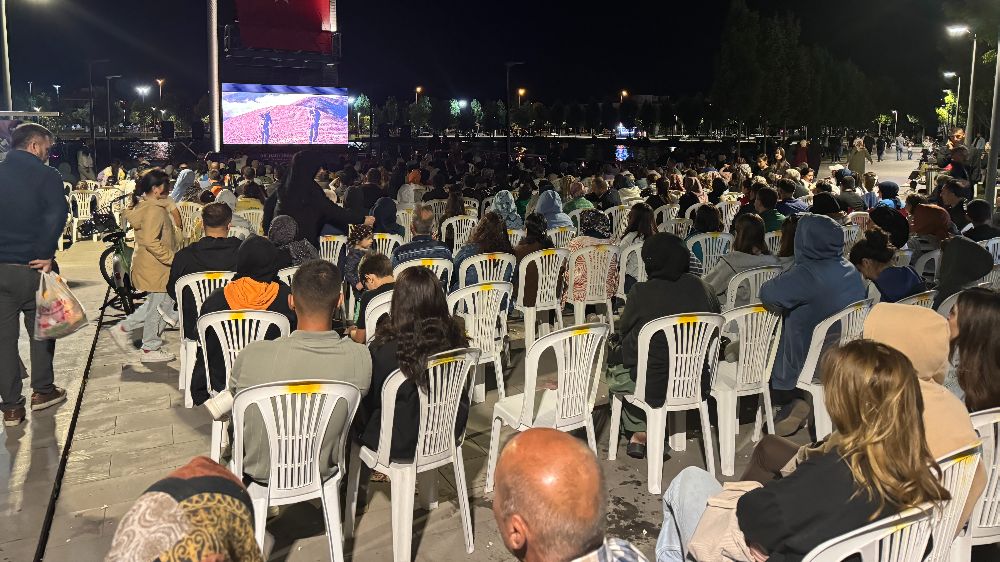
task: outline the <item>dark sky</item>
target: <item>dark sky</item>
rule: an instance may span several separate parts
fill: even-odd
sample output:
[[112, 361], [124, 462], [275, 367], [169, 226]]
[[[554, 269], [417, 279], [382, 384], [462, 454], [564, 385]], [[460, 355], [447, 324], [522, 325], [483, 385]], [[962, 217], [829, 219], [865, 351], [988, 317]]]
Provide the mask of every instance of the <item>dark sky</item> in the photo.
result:
[[[675, 95], [708, 90], [712, 82], [715, 51], [729, 0], [577, 2], [541, 0], [518, 3], [494, 0], [341, 0], [338, 6], [344, 53], [340, 85], [366, 92], [377, 100], [389, 95], [408, 100], [419, 83], [431, 96], [502, 98], [505, 60], [526, 61], [526, 66], [516, 68], [511, 87], [527, 87], [530, 98], [545, 101], [614, 97], [623, 87], [636, 94]], [[33, 79], [35, 91], [55, 83], [85, 87], [87, 57], [114, 59], [94, 75], [124, 74], [120, 90], [134, 94], [133, 85], [166, 77], [166, 88], [181, 88], [194, 97], [207, 90], [206, 25], [205, 0], [19, 0], [8, 3], [14, 89], [24, 91]], [[790, 9], [802, 21], [803, 41], [827, 47], [836, 57], [851, 58], [872, 76], [883, 76], [908, 87], [939, 90], [937, 70], [966, 60], [967, 46], [948, 45], [942, 33], [941, 3], [928, 0], [843, 0], [839, 2], [747, 0], [751, 7], [766, 13]]]

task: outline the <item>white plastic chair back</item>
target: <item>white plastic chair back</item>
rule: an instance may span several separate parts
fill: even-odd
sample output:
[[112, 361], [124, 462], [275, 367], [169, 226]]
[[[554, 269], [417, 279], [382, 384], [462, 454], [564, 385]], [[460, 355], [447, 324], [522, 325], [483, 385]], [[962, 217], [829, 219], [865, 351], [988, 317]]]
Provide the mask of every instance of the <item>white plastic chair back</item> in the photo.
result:
[[718, 352], [719, 338], [725, 317], [718, 314], [682, 314], [667, 316], [648, 322], [642, 327], [638, 336], [638, 358], [635, 397], [641, 401], [645, 401], [648, 356], [653, 336], [660, 332], [666, 337], [669, 372], [664, 409], [695, 407], [702, 401], [702, 376], [706, 365], [710, 373], [716, 373], [719, 357]]
[[657, 224], [661, 224], [665, 222], [676, 218], [679, 211], [679, 205], [675, 204], [669, 204], [658, 207], [654, 211], [654, 219]]
[[579, 234], [579, 230], [581, 222], [581, 216], [584, 211], [589, 209], [575, 209], [567, 213], [571, 220], [574, 226]]
[[870, 221], [869, 213], [865, 212], [857, 211], [847, 215], [848, 220], [859, 228], [861, 232], [865, 232], [868, 228]]
[[77, 213], [76, 217], [81, 220], [86, 220], [91, 218], [93, 213], [93, 207], [94, 199], [98, 196], [98, 192], [93, 190], [79, 190], [77, 191], [72, 191], [71, 196], [77, 207]]
[[[982, 442], [982, 461], [986, 474], [986, 486], [975, 506], [967, 527], [961, 537], [967, 544], [967, 551], [972, 545], [989, 544], [1000, 542], [1000, 455], [1000, 408], [993, 408], [971, 414], [972, 423]], [[966, 560], [972, 555], [966, 554]]]
[[425, 202], [425, 206], [426, 205], [430, 206], [434, 215], [435, 223], [439, 225], [445, 213], [447, 205], [447, 200], [443, 199], [438, 199]]
[[289, 267], [283, 268], [278, 271], [278, 278], [282, 281], [289, 287], [291, 287], [293, 278], [298, 269], [298, 266], [293, 266]]
[[253, 233], [259, 236], [263, 235], [262, 225], [263, 217], [263, 209], [244, 209], [246, 210], [237, 211], [235, 214], [245, 219], [250, 224]]
[[475, 217], [471, 216], [456, 216], [444, 220], [441, 224], [441, 238], [446, 240], [450, 230], [453, 234], [452, 253], [457, 253], [460, 248], [465, 245], [473, 229], [479, 220]]
[[403, 241], [401, 236], [395, 234], [381, 233], [375, 233], [373, 239], [373, 247], [375, 251], [389, 257], [391, 257], [394, 250], [402, 245]]
[[535, 310], [554, 310], [560, 308], [560, 302], [558, 290], [562, 270], [569, 256], [569, 251], [562, 249], [543, 249], [529, 254], [522, 259], [518, 273], [519, 289], [516, 301], [518, 308], [524, 309], [524, 293], [523, 289], [526, 285], [526, 274], [529, 264], [534, 264], [538, 275], [537, 289], [535, 305]]
[[97, 191], [97, 208], [93, 211], [107, 212], [106, 207], [116, 199], [126, 194], [125, 192], [116, 188], [104, 188]]
[[[569, 293], [568, 300], [576, 305], [585, 304], [605, 304], [610, 298], [607, 291], [607, 281], [610, 277], [613, 268], [617, 268], [619, 251], [618, 246], [607, 244], [588, 246], [573, 251], [569, 256], [568, 270], [569, 274], [567, 289]], [[576, 281], [576, 265], [579, 261], [583, 261], [586, 271], [585, 295], [582, 301], [576, 300], [573, 293]]]
[[504, 282], [512, 281], [516, 264], [516, 256], [506, 253], [490, 253], [475, 255], [463, 261], [462, 266], [458, 273], [458, 278], [461, 289], [467, 286], [466, 282], [467, 272], [474, 267], [477, 275], [477, 283]]
[[765, 266], [763, 267], [753, 268], [736, 274], [731, 278], [726, 291], [726, 297], [725, 310], [732, 310], [736, 308], [739, 292], [739, 288], [744, 285], [748, 287], [748, 291], [745, 294], [748, 300], [744, 305], [758, 304], [760, 301], [759, 293], [761, 288], [764, 283], [774, 278], [782, 272], [782, 268], [778, 266]]
[[878, 520], [857, 530], [829, 540], [817, 546], [804, 557], [803, 562], [842, 562], [857, 554], [861, 557], [862, 562], [910, 562], [922, 560], [931, 534], [931, 516], [933, 508], [932, 504], [925, 504], [893, 516]]
[[557, 248], [564, 248], [575, 235], [575, 229], [571, 227], [555, 227], [547, 230], [547, 234], [554, 242]]
[[704, 205], [704, 203], [697, 203], [690, 206], [685, 210], [684, 217], [686, 219], [692, 220], [696, 213], [698, 208]]
[[812, 207], [814, 195], [813, 194], [809, 194], [798, 198], [798, 200], [803, 202]]
[[431, 269], [439, 279], [441, 279], [444, 287], [447, 287], [450, 283], [454, 266], [451, 260], [440, 258], [423, 258], [425, 259], [409, 260], [398, 264], [393, 270], [394, 277], [398, 278], [401, 272], [410, 267], [425, 267]]
[[734, 220], [739, 210], [740, 206], [737, 201], [721, 201], [718, 206], [722, 219], [724, 232], [730, 232]]
[[478, 217], [480, 214], [480, 200], [470, 197], [463, 197], [465, 209], [470, 209], [474, 211], [474, 217]]
[[846, 257], [849, 254], [852, 247], [859, 240], [861, 233], [861, 229], [855, 224], [843, 226], [844, 246], [843, 252]]
[[488, 212], [490, 211], [493, 205], [494, 200], [494, 196], [484, 198], [480, 207], [480, 217], [484, 216]]
[[938, 307], [937, 311], [942, 317], [948, 318], [952, 309], [953, 309], [961, 293], [961, 290], [944, 299]]
[[245, 240], [253, 234], [251, 230], [245, 227], [241, 226], [234, 225], [230, 225], [229, 230], [229, 236], [237, 238], [241, 240]]
[[506, 331], [506, 323], [500, 321], [506, 307], [510, 303], [513, 292], [513, 285], [507, 282], [476, 283], [457, 290], [447, 296], [449, 311], [464, 320], [465, 331], [470, 341], [470, 346], [480, 350], [479, 362], [484, 362], [499, 356], [503, 348]]
[[909, 266], [912, 259], [913, 251], [908, 249], [900, 249], [896, 251], [893, 263], [893, 266], [898, 267], [905, 267]]
[[998, 264], [993, 266], [992, 270], [978, 282], [980, 285], [985, 284], [990, 289], [996, 291], [1000, 291], [1000, 264]]
[[409, 243], [412, 239], [411, 225], [413, 217], [413, 211], [410, 209], [402, 209], [397, 211], [396, 216], [396, 222], [404, 228], [403, 243]]
[[735, 323], [740, 344], [738, 360], [736, 366], [736, 391], [740, 392], [751, 389], [766, 388], [770, 377], [782, 329], [781, 316], [759, 305], [751, 305], [730, 310], [724, 314], [725, 324]]
[[512, 248], [517, 246], [518, 242], [526, 235], [526, 231], [522, 229], [508, 229], [507, 232]]
[[734, 236], [730, 234], [721, 232], [711, 232], [697, 235], [687, 240], [686, 243], [689, 250], [694, 251], [695, 246], [700, 245], [702, 252], [702, 257], [703, 271], [706, 273], [710, 271], [715, 267], [722, 256], [728, 253], [734, 240]]
[[780, 251], [782, 236], [782, 232], [779, 230], [765, 233], [765, 243], [772, 255], [777, 256]]
[[937, 279], [940, 268], [941, 254], [941, 250], [934, 250], [922, 254], [917, 260], [914, 267], [918, 275], [928, 281], [933, 281]]
[[948, 490], [951, 499], [944, 502], [940, 509], [935, 510], [932, 519], [933, 548], [931, 554], [926, 558], [926, 562], [947, 562], [953, 541], [964, 523], [961, 519], [962, 513], [967, 501], [982, 454], [981, 444], [977, 442], [971, 446], [964, 447], [938, 458], [937, 462], [941, 472], [941, 485]]
[[175, 282], [175, 290], [179, 314], [182, 316], [180, 324], [183, 325], [184, 304], [186, 288], [193, 294], [196, 314], [200, 316], [202, 307], [205, 301], [213, 291], [224, 286], [235, 277], [236, 273], [228, 271], [217, 271], [215, 272], [205, 272], [188, 274], [181, 277]]
[[370, 300], [365, 311], [366, 344], [371, 342], [375, 335], [377, 326], [382, 317], [389, 315], [391, 308], [391, 302], [393, 291], [390, 290], [377, 295]]
[[637, 268], [637, 275], [636, 282], [642, 282], [647, 281], [648, 277], [645, 268], [645, 264], [641, 257], [641, 253], [643, 242], [636, 242], [622, 249], [621, 250], [619, 262], [619, 280], [617, 297], [626, 299], [625, 284], [626, 274], [630, 265], [635, 264]]
[[628, 215], [630, 210], [630, 206], [624, 205], [619, 205], [605, 210], [604, 212], [610, 219], [612, 227], [612, 236], [614, 240], [620, 240], [624, 234], [627, 227]]
[[937, 294], [937, 290], [932, 290], [913, 295], [899, 300], [896, 304], [905, 304], [925, 307], [926, 308], [933, 308], [933, 303]]
[[693, 221], [690, 219], [684, 219], [677, 218], [665, 221], [659, 226], [659, 231], [671, 233], [683, 239], [687, 238], [693, 226]]
[[319, 254], [321, 258], [335, 265], [339, 265], [340, 254], [347, 243], [348, 239], [347, 235], [326, 235], [320, 237], [320, 243]]
[[994, 238], [984, 241], [979, 243], [990, 252], [993, 257], [994, 264], [1000, 264], [1000, 237]]
[[270, 326], [277, 326], [282, 337], [290, 333], [290, 323], [286, 316], [278, 312], [251, 310], [236, 310], [209, 313], [198, 317], [197, 328], [203, 357], [206, 367], [206, 376], [208, 376], [208, 362], [205, 343], [209, 329], [216, 335], [222, 349], [225, 368], [225, 378], [227, 386], [237, 355], [250, 343], [264, 340]]

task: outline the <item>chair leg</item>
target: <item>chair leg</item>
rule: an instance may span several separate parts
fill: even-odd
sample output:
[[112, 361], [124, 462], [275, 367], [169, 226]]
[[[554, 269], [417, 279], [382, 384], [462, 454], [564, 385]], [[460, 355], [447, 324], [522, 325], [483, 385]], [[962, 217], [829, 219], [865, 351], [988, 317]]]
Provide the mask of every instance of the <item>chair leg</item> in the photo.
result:
[[765, 418], [764, 407], [762, 398], [759, 398], [757, 407], [755, 411], [754, 429], [750, 439], [755, 443], [761, 440], [764, 418]]
[[614, 320], [613, 315], [614, 315], [612, 302], [610, 299], [606, 301], [607, 315], [607, 322], [610, 327], [611, 333], [614, 333]]
[[971, 562], [971, 549], [972, 547], [971, 540], [968, 535], [968, 529], [964, 529], [952, 542], [948, 559], [951, 562]]
[[[702, 401], [699, 406], [702, 429], [703, 445], [705, 450], [706, 460], [706, 470], [714, 477], [715, 475], [715, 461], [714, 446], [712, 436], [712, 429], [710, 423], [707, 401]], [[733, 433], [732, 449], [734, 455], [735, 445], [735, 433]], [[732, 409], [733, 415], [731, 419], [735, 418], [735, 405]]]
[[[717, 401], [718, 434], [720, 465], [722, 474], [729, 476], [734, 475], [736, 434], [735, 429], [738, 424], [736, 409], [737, 399], [734, 392], [723, 391], [717, 394]], [[702, 427], [702, 432], [708, 442], [711, 442], [711, 426]]]
[[457, 447], [455, 453], [454, 463], [455, 475], [455, 485], [458, 498], [460, 513], [462, 518], [466, 552], [470, 554], [474, 551], [474, 537], [473, 533], [471, 511], [468, 494], [468, 488], [464, 466], [464, 459], [461, 448]]
[[438, 508], [437, 491], [437, 472], [433, 469], [416, 474], [417, 488], [419, 495], [419, 504], [421, 508], [429, 511]]
[[610, 429], [609, 435], [608, 456], [608, 460], [616, 460], [620, 428], [620, 424], [622, 412], [622, 400], [618, 395], [610, 394], [611, 404]]
[[523, 314], [524, 326], [524, 343], [525, 349], [528, 349], [535, 339], [536, 324], [536, 315], [534, 307], [524, 308]]
[[499, 352], [493, 362], [497, 384], [498, 400], [503, 400], [505, 397], [505, 391], [504, 372], [502, 362], [502, 352]]
[[670, 412], [670, 432], [669, 441], [671, 449], [678, 452], [686, 450], [686, 423], [687, 411]]
[[359, 458], [360, 447], [355, 444], [351, 446], [349, 461], [350, 465], [348, 473], [348, 480], [346, 494], [346, 498], [345, 521], [343, 527], [344, 536], [348, 538], [353, 537], [354, 533], [356, 518], [360, 479], [362, 466], [365, 463]]
[[667, 418], [668, 412], [658, 409], [652, 409], [646, 411], [647, 423], [647, 436], [646, 451], [648, 479], [648, 489], [651, 494], [661, 495], [663, 457]]
[[503, 423], [500, 418], [494, 418], [492, 424], [492, 428], [485, 486], [484, 491], [490, 494], [494, 488], [494, 473], [499, 452], [499, 443], [500, 433], [502, 429]]
[[262, 551], [264, 547], [267, 514], [269, 505], [267, 487], [260, 486], [252, 483], [248, 488], [248, 493], [250, 496], [254, 514], [254, 520], [255, 540]]
[[223, 445], [222, 443], [224, 428], [224, 422], [220, 421], [213, 421], [211, 431], [211, 444], [210, 455], [212, 460], [216, 462], [220, 462]]
[[413, 511], [416, 488], [416, 481], [415, 467], [411, 465], [407, 468], [391, 471], [390, 477], [393, 543], [393, 562], [411, 562], [412, 558]]
[[472, 374], [473, 382], [473, 394], [472, 401], [474, 405], [485, 401], [485, 368], [482, 369], [483, 373], [483, 380], [480, 379], [480, 364], [476, 364], [473, 368]]
[[74, 245], [76, 244], [78, 235], [77, 232], [78, 223], [78, 219], [74, 218], [72, 222], [72, 227], [71, 240]]
[[341, 509], [339, 490], [340, 478], [331, 478], [322, 485], [322, 501], [327, 529], [331, 559], [335, 562], [344, 562], [343, 541], [343, 532], [340, 513]]
[[774, 423], [774, 417], [773, 408], [769, 391], [765, 388], [762, 394], [766, 417], [767, 428], [769, 434], [773, 435], [775, 434]]
[[816, 438], [819, 440], [823, 439], [833, 431], [832, 422], [825, 406], [825, 397], [822, 389], [817, 389], [813, 394], [813, 417], [815, 425]]
[[596, 456], [597, 453], [596, 434], [593, 422], [593, 413], [588, 411], [585, 421], [585, 428], [587, 436], [588, 444]]
[[586, 304], [578, 303], [573, 303], [574, 321], [574, 325], [581, 325], [585, 323], [585, 318]]

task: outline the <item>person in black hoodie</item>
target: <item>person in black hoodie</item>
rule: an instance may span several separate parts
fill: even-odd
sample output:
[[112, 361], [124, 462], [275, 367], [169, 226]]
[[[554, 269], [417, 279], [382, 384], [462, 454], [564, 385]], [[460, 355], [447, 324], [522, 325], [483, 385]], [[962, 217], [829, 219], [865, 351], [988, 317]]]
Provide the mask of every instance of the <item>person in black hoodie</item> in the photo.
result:
[[[636, 283], [628, 293], [625, 307], [618, 324], [622, 363], [608, 368], [608, 391], [617, 394], [632, 394], [635, 390], [638, 364], [639, 332], [650, 321], [669, 315], [688, 313], [720, 313], [720, 304], [711, 286], [689, 272], [690, 252], [682, 239], [670, 233], [658, 233], [644, 240], [641, 257], [645, 265], [648, 281]], [[668, 372], [666, 340], [662, 333], [654, 336], [651, 343], [647, 366], [646, 401], [650, 406], [658, 407], [664, 404]], [[626, 452], [634, 458], [643, 458], [645, 454], [646, 425], [644, 411], [625, 402], [622, 413], [622, 428], [631, 438]]]
[[937, 293], [933, 306], [936, 310], [944, 300], [981, 279], [991, 271], [994, 264], [993, 256], [987, 249], [975, 242], [962, 236], [957, 236], [941, 241], [941, 262], [938, 278]]
[[[289, 305], [290, 288], [277, 278], [279, 252], [272, 242], [263, 237], [251, 236], [241, 243], [237, 252], [236, 275], [227, 285], [212, 292], [203, 304], [201, 314], [233, 310], [253, 310], [278, 312], [288, 317], [291, 331], [296, 329], [296, 317]], [[208, 357], [209, 376], [213, 390], [220, 391], [226, 387], [227, 377], [222, 349], [218, 340], [210, 332], [206, 337], [204, 355]], [[206, 378], [197, 374], [202, 359], [200, 353], [190, 387], [192, 399], [196, 405], [202, 404], [208, 397]], [[273, 326], [265, 333], [265, 339], [274, 340], [282, 334]]]

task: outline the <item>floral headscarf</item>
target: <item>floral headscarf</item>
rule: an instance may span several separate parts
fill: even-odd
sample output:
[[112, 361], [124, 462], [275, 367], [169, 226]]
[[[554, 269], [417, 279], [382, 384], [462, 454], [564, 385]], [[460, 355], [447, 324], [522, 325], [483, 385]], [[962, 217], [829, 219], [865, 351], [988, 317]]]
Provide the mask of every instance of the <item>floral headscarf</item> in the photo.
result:
[[490, 208], [491, 211], [499, 215], [505, 222], [508, 229], [518, 230], [524, 227], [523, 221], [517, 210], [513, 196], [509, 190], [500, 190], [494, 195], [493, 204]]
[[580, 216], [580, 229], [583, 236], [601, 239], [611, 239], [612, 235], [612, 227], [610, 218], [601, 211], [594, 209], [587, 209], [582, 212]]
[[294, 267], [300, 265], [306, 261], [318, 258], [318, 251], [311, 243], [303, 239], [297, 240], [298, 232], [298, 225], [293, 217], [286, 215], [278, 215], [272, 221], [268, 233], [268, 239], [280, 250], [287, 250], [291, 256]]
[[348, 248], [354, 248], [359, 243], [365, 239], [373, 236], [373, 227], [363, 224], [359, 225], [353, 225], [350, 229], [350, 233], [348, 239]]

